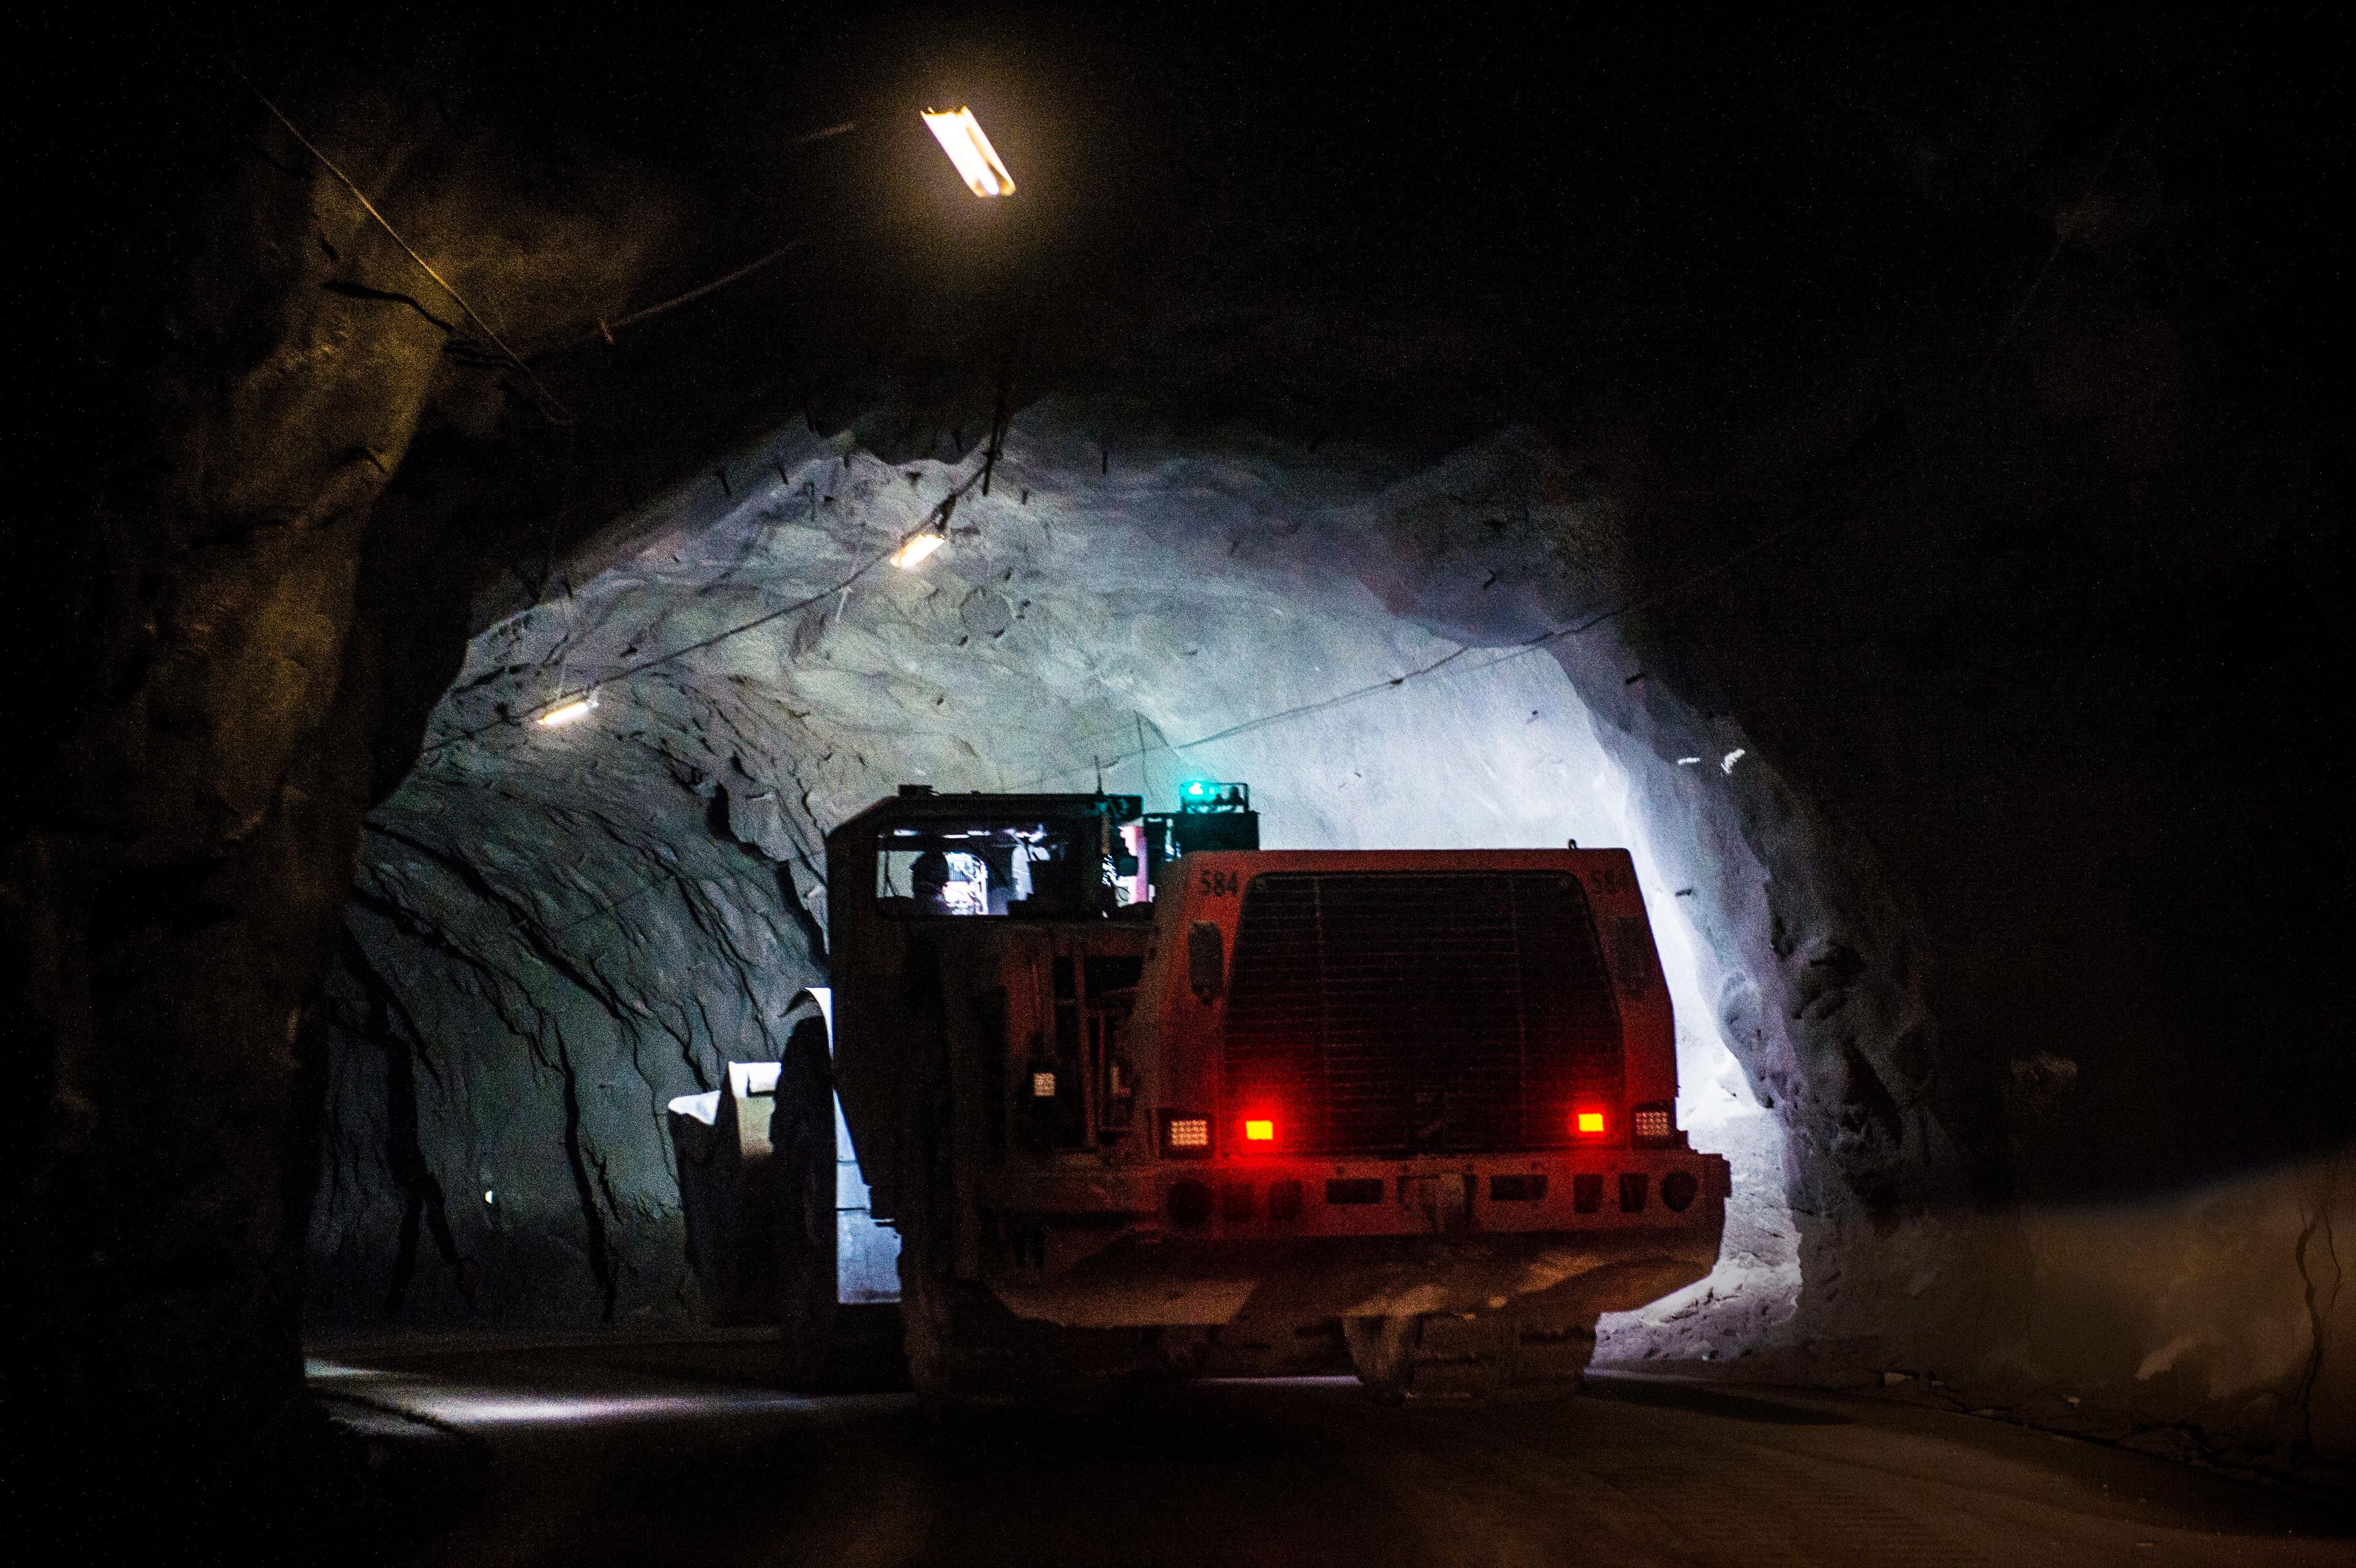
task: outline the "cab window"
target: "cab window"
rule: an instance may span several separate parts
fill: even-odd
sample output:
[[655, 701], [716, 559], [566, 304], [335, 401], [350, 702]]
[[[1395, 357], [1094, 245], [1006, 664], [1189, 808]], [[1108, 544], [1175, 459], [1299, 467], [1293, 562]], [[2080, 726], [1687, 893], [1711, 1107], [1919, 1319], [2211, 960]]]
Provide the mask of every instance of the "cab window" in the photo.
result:
[[905, 917], [970, 917], [1074, 916], [1097, 912], [1102, 877], [1096, 821], [948, 821], [888, 827], [878, 835], [876, 897], [884, 912]]
[[1142, 848], [1135, 824], [1114, 827], [1108, 854], [1101, 817], [1093, 816], [1068, 819], [932, 821], [884, 827], [875, 841], [876, 896], [881, 912], [899, 918], [982, 917], [1072, 918], [1111, 913], [1151, 901], [1151, 890], [1139, 858]]

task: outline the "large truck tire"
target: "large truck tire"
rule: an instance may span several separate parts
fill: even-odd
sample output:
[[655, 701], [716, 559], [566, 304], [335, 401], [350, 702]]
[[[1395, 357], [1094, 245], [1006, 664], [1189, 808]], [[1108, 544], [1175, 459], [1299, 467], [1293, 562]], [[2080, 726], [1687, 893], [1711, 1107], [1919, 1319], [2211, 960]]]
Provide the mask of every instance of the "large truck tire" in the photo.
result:
[[898, 1268], [901, 1284], [900, 1305], [905, 1358], [912, 1385], [921, 1398], [936, 1400], [950, 1392], [958, 1381], [951, 1355], [956, 1337], [951, 1320], [953, 1283], [926, 1266], [923, 1255], [926, 1227], [915, 1212], [919, 1204], [906, 1187], [903, 1187], [898, 1227], [901, 1238]]
[[910, 1381], [922, 1400], [934, 1404], [1004, 1401], [1044, 1404], [1088, 1403], [1184, 1381], [1190, 1371], [1185, 1358], [1165, 1349], [1163, 1333], [1156, 1328], [1069, 1328], [1017, 1317], [982, 1286], [933, 1276], [910, 1288], [911, 1274], [904, 1261], [903, 1322]]
[[901, 1308], [905, 1354], [911, 1382], [920, 1398], [932, 1404], [991, 1398], [1050, 1399], [1061, 1381], [1056, 1364], [1059, 1331], [1017, 1318], [980, 1285], [954, 1277], [952, 1200], [948, 1189], [945, 1153], [938, 1149], [927, 1127], [917, 1126], [903, 1138], [904, 1173], [899, 1192]]
[[896, 1211], [892, 1220], [900, 1240], [897, 1263], [905, 1352], [912, 1384], [919, 1395], [930, 1401], [950, 1392], [955, 1381], [951, 1348], [957, 1339], [951, 1321], [954, 1289], [950, 1253], [948, 1151], [941, 1147], [948, 1114], [943, 1068], [936, 1051], [917, 1055], [908, 1065], [898, 1149]]
[[1511, 1307], [1494, 1312], [1351, 1317], [1343, 1322], [1355, 1372], [1373, 1394], [1388, 1403], [1564, 1397], [1578, 1391], [1595, 1346], [1595, 1317], [1559, 1319]]
[[811, 1017], [794, 1026], [781, 1061], [771, 1131], [772, 1299], [786, 1376], [798, 1383], [816, 1383], [825, 1377], [831, 1359], [839, 1290], [839, 1242], [837, 1223], [837, 1162], [833, 1081], [824, 1020]]
[[926, 1403], [953, 1404], [969, 1401], [1081, 1402], [1183, 1374], [1167, 1352], [1159, 1328], [1075, 1329], [1018, 1317], [983, 1285], [954, 1276], [952, 1206], [948, 1157], [932, 1117], [916, 1117], [904, 1136], [899, 1205], [901, 1307], [905, 1354], [912, 1385]]

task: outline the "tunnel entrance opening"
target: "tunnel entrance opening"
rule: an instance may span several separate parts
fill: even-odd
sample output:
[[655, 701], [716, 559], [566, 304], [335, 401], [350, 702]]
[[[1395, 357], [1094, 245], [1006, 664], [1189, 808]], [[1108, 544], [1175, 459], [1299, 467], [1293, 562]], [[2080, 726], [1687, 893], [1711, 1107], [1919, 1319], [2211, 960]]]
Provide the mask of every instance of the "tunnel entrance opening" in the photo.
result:
[[[1723, 1262], [1708, 1281], [1603, 1327], [1606, 1359], [1728, 1358], [1761, 1346], [1793, 1312], [1800, 1282], [1779, 1127], [1726, 1041], [1721, 997], [1756, 991], [1741, 955], [1715, 943], [1692, 883], [1708, 857], [1658, 837], [1691, 827], [1606, 747], [1560, 646], [1530, 642], [1528, 627], [1608, 590], [1609, 517], [1566, 489], [1552, 454], [1512, 433], [1437, 465], [1237, 444], [1137, 453], [1115, 466], [1078, 419], [1050, 406], [1015, 421], [989, 497], [966, 494], [944, 548], [916, 571], [875, 567], [981, 460], [885, 464], [844, 443], [789, 432], [638, 517], [638, 547], [589, 579], [481, 632], [407, 783], [371, 816], [336, 1002], [327, 1167], [312, 1238], [314, 1322], [675, 1323], [693, 1318], [665, 1105], [722, 1088], [729, 1061], [776, 1060], [793, 997], [823, 978], [821, 831], [902, 783], [957, 791], [1108, 789], [1167, 808], [1188, 779], [1249, 779], [1269, 845], [1304, 848], [1625, 846], [1634, 851], [1679, 1016], [1680, 1123], [1737, 1168]], [[856, 1168], [845, 1167], [845, 1297], [889, 1296], [890, 1239], [861, 1225]], [[530, 720], [592, 688], [598, 707], [562, 728]]]
[[[786, 72], [714, 69], [707, 37], [574, 49], [605, 94], [521, 32], [382, 41], [223, 36], [252, 77], [111, 34], [54, 82], [64, 221], [37, 367], [58, 492], [27, 509], [6, 968], [24, 1052], [26, 1381], [123, 1487], [126, 1429], [187, 1456], [236, 1453], [295, 1398], [292, 1297], [310, 1277], [317, 1321], [659, 1322], [684, 1316], [658, 1106], [775, 1040], [773, 977], [819, 966], [813, 824], [898, 779], [1170, 778], [1226, 740], [1258, 741], [1303, 827], [1359, 829], [1320, 725], [1350, 731], [1357, 680], [1488, 691], [1520, 639], [1630, 603], [1633, 625], [1517, 656], [1564, 669], [1623, 789], [1655, 887], [1689, 910], [1696, 990], [1783, 1150], [1808, 1287], [1786, 1332], [1833, 1372], [2052, 1421], [2166, 1426], [2282, 1456], [2349, 1445], [2348, 1053], [2330, 975], [2346, 901], [2317, 716], [2335, 708], [2346, 620], [2329, 613], [2344, 500], [2322, 272], [2297, 244], [2328, 124], [2280, 27], [1878, 43], [1857, 37], [1607, 40], [1569, 91], [1546, 48], [1454, 50], [1463, 138], [1333, 135], [1374, 96], [1318, 37], [1241, 52], [1223, 28], [1163, 49], [1008, 52], [1012, 135], [1023, 243], [926, 214], [922, 191], [810, 107], [845, 90], [916, 136], [905, 75], [862, 24], [836, 71], [795, 36], [731, 37], [731, 60], [780, 43]], [[1290, 611], [1333, 590], [1382, 656], [1368, 675], [1262, 615], [1217, 703], [1173, 703], [1148, 671], [1214, 656], [1166, 617], [1149, 661], [1117, 621], [1162, 592], [1177, 575]], [[1594, 452], [1593, 474], [1496, 485], [1440, 451], [1511, 410]], [[965, 432], [1044, 386], [1102, 390], [1104, 407], [1024, 413], [991, 490]], [[869, 432], [880, 462], [798, 436], [722, 455], [747, 423], [804, 411]], [[471, 632], [481, 635], [408, 791], [380, 811]], [[1037, 290], [1049, 330], [1004, 355], [1008, 278]], [[904, 581], [884, 547], [919, 518], [937, 557]], [[1119, 573], [1070, 543], [1139, 534], [1145, 561]], [[466, 607], [504, 562], [536, 606]], [[1396, 71], [1413, 89], [1451, 48], [1419, 33]], [[320, 1174], [314, 1268], [289, 1254]], [[1318, 450], [1334, 432], [1391, 443], [1387, 454]]]

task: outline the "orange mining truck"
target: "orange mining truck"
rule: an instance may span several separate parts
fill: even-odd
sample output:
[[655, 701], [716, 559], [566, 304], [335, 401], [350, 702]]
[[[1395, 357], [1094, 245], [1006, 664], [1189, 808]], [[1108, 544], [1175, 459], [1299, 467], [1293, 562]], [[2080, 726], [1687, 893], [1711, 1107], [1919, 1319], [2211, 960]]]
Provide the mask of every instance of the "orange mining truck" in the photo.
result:
[[[827, 835], [830, 994], [811, 993], [776, 1081], [777, 1147], [815, 1150], [831, 1133], [836, 1089], [875, 1217], [897, 1228], [907, 1358], [920, 1391], [1027, 1393], [1147, 1375], [1278, 1374], [1349, 1368], [1388, 1398], [1467, 1397], [1578, 1385], [1601, 1312], [1633, 1308], [1706, 1275], [1716, 1262], [1730, 1173], [1724, 1158], [1693, 1151], [1677, 1127], [1672, 1009], [1629, 854], [1622, 850], [1262, 851], [1245, 785], [1190, 783], [1175, 814], [1146, 816], [1135, 795], [944, 794], [905, 786]], [[787, 1336], [814, 1360], [831, 1279], [831, 1231], [810, 1220], [769, 1260]], [[813, 1216], [832, 1204], [831, 1167], [798, 1155], [785, 1180], [830, 1186], [771, 1203], [776, 1213]]]

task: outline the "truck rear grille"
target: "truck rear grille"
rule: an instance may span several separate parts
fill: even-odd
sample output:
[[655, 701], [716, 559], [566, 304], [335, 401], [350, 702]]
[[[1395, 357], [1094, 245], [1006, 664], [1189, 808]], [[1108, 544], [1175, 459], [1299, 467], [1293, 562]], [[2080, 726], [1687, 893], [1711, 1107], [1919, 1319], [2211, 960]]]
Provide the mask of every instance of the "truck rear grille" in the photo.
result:
[[1288, 1151], [1340, 1154], [1440, 1153], [1546, 1148], [1568, 1143], [1572, 1103], [1610, 1105], [1616, 1130], [1622, 1082], [1621, 1024], [1585, 897], [1575, 877], [1552, 871], [1264, 873], [1247, 889], [1229, 973], [1225, 1061], [1230, 1111], [1279, 1108]]

